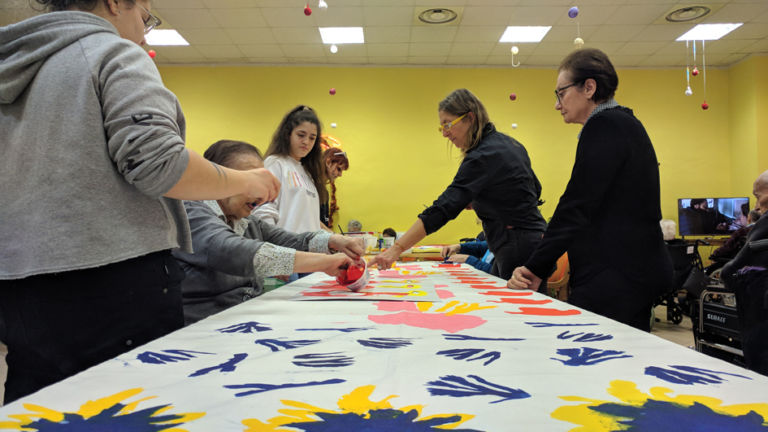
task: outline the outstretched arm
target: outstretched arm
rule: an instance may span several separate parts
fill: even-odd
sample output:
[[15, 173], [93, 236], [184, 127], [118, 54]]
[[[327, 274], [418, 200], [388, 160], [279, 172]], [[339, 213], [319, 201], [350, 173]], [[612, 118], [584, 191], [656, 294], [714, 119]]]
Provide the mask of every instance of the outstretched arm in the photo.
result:
[[374, 265], [381, 269], [385, 269], [390, 268], [403, 252], [427, 236], [422, 219], [417, 219], [415, 223], [411, 226], [407, 232], [395, 242], [393, 246], [376, 256], [369, 262], [369, 267]]
[[270, 202], [277, 198], [280, 188], [280, 184], [276, 177], [264, 168], [245, 171], [240, 171], [227, 168], [208, 161], [195, 152], [189, 150], [189, 162], [179, 181], [165, 194], [166, 197], [185, 200], [220, 199], [243, 194], [255, 203]]

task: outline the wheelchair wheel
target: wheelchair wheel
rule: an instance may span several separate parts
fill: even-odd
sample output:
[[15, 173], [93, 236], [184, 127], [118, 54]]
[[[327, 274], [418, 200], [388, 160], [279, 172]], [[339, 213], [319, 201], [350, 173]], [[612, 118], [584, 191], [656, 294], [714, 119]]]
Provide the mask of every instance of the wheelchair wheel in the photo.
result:
[[675, 304], [667, 305], [667, 320], [671, 322], [676, 325], [681, 323], [683, 319], [683, 312], [679, 305]]

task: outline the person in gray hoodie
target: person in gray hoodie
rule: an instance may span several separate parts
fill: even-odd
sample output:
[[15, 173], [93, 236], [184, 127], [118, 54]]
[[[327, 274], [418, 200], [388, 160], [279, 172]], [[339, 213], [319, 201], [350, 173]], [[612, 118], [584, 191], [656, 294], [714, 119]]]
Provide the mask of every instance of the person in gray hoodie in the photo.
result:
[[[191, 227], [194, 254], [174, 249], [173, 254], [179, 261], [186, 275], [182, 285], [185, 322], [189, 324], [260, 295], [264, 291], [264, 277], [291, 274], [295, 272], [310, 272], [321, 271], [331, 276], [338, 276], [342, 267], [348, 267], [361, 258], [365, 251], [362, 238], [346, 237], [323, 230], [301, 233], [290, 232], [269, 223], [251, 214], [255, 207], [245, 196], [239, 195], [222, 200], [184, 201]], [[242, 170], [264, 167], [262, 155], [255, 146], [241, 141], [221, 140], [208, 147], [204, 154], [204, 158], [222, 166]], [[328, 254], [332, 250], [340, 253]]]
[[185, 122], [177, 97], [164, 87], [155, 65], [143, 49], [144, 34], [159, 23], [148, 0], [35, 0], [52, 11], [0, 29], [0, 213], [0, 340], [8, 346], [5, 403], [10, 402], [183, 326], [180, 281], [184, 274], [169, 252], [176, 247], [191, 252], [190, 229], [181, 199], [218, 199], [244, 193], [252, 202], [272, 202], [279, 192], [279, 182], [266, 170], [235, 171], [212, 163], [185, 148]]

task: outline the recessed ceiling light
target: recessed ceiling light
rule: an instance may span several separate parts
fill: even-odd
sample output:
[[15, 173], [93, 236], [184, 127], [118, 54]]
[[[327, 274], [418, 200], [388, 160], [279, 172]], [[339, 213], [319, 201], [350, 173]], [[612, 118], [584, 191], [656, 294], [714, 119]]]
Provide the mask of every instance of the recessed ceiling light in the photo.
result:
[[700, 6], [690, 6], [677, 9], [669, 13], [665, 17], [665, 19], [670, 22], [689, 22], [703, 17], [711, 12], [711, 8], [704, 6]]
[[721, 23], [719, 24], [698, 24], [690, 30], [676, 39], [676, 41], [695, 40], [717, 40], [739, 27], [744, 23]]
[[319, 29], [323, 43], [327, 44], [364, 43], [364, 35], [362, 27], [320, 27]]
[[538, 42], [542, 40], [551, 28], [551, 26], [508, 26], [498, 42], [511, 42], [515, 43]]
[[459, 16], [456, 12], [450, 9], [444, 8], [433, 8], [422, 11], [418, 16], [418, 19], [422, 22], [428, 24], [443, 24], [451, 22], [455, 20]]
[[154, 46], [188, 46], [189, 44], [176, 30], [168, 29], [154, 29], [145, 36], [146, 44]]

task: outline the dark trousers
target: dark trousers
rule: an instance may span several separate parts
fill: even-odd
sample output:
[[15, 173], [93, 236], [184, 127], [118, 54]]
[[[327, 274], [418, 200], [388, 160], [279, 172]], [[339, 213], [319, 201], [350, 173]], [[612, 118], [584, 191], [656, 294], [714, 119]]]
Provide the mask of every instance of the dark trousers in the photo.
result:
[[8, 346], [8, 375], [5, 387], [5, 404], [18, 399], [182, 327], [184, 322], [181, 295], [181, 284], [184, 274], [168, 250], [97, 268], [33, 276], [24, 279], [0, 281], [0, 340]]
[[755, 269], [740, 274], [729, 280], [725, 286], [736, 292], [737, 308], [743, 352], [746, 364], [748, 368], [764, 375], [768, 376], [768, 271]]
[[509, 280], [515, 268], [524, 265], [542, 239], [543, 231], [516, 229], [507, 229], [504, 233], [506, 238], [499, 248], [493, 252], [495, 260], [490, 273], [505, 280]]
[[632, 283], [620, 272], [611, 268], [604, 268], [599, 271], [590, 273], [590, 277], [580, 279], [574, 269], [571, 290], [569, 294], [568, 303], [647, 332], [650, 330], [651, 311], [656, 291], [656, 286], [639, 287]]

